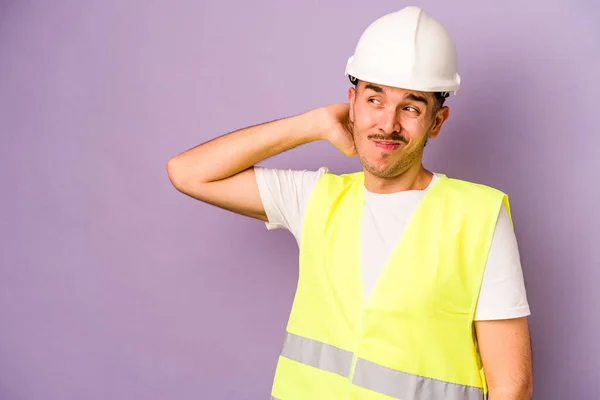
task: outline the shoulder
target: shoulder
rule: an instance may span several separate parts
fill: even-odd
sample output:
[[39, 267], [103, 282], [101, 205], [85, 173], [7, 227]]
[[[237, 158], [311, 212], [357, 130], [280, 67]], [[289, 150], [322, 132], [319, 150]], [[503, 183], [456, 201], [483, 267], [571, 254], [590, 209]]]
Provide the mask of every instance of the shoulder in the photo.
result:
[[318, 215], [322, 217], [341, 204], [349, 199], [353, 199], [357, 196], [351, 195], [358, 193], [355, 191], [364, 186], [362, 184], [364, 181], [364, 176], [362, 172], [358, 172], [339, 174], [329, 172], [321, 175], [307, 201], [307, 214]]
[[330, 170], [326, 167], [322, 167], [317, 170], [307, 170], [305, 169], [301, 170], [293, 169], [271, 168], [259, 166], [255, 166], [254, 169], [257, 179], [267, 184], [272, 183], [280, 184], [286, 182], [290, 183], [297, 182], [303, 184], [315, 183], [324, 174], [328, 174]]
[[356, 183], [362, 183], [364, 180], [364, 176], [363, 172], [356, 172], [341, 174], [337, 174], [327, 171], [327, 173], [323, 174], [318, 181], [317, 186], [322, 190], [326, 192], [331, 193], [342, 191], [348, 188]]
[[328, 172], [327, 168], [323, 167], [315, 171], [311, 170], [300, 170], [273, 168], [255, 166], [254, 169], [260, 197], [268, 219], [267, 229], [285, 228], [291, 231], [298, 238], [307, 200], [310, 196], [320, 176]]
[[289, 202], [291, 198], [298, 198], [301, 204], [303, 199], [309, 197], [322, 175], [329, 174], [329, 169], [326, 167], [322, 167], [317, 170], [298, 170], [290, 169], [270, 168], [255, 166], [254, 168], [257, 182], [261, 196], [265, 201], [269, 197], [284, 202]]
[[447, 177], [444, 175], [443, 181], [445, 182], [447, 190], [452, 194], [466, 196], [491, 196], [495, 197], [502, 196], [507, 196], [504, 192], [496, 188], [491, 186], [462, 179]]
[[460, 179], [447, 177], [443, 176], [439, 183], [443, 188], [443, 196], [455, 203], [463, 204], [466, 209], [479, 208], [490, 206], [497, 209], [503, 203], [508, 209], [508, 195], [503, 191], [491, 186]]
[[496, 222], [502, 207], [506, 210], [509, 220], [512, 222], [511, 210], [508, 195], [503, 191], [491, 186], [483, 184], [455, 178], [449, 178], [444, 175], [436, 185], [440, 185], [435, 196], [436, 202], [446, 210], [450, 210], [455, 217], [466, 218], [474, 222], [482, 223], [483, 221]]

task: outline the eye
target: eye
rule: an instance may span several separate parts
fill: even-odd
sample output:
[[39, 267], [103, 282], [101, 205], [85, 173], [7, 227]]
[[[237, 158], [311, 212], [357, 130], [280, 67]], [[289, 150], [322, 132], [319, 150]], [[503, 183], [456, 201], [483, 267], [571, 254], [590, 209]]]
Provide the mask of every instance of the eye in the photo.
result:
[[381, 103], [378, 99], [374, 98], [370, 98], [368, 101], [371, 103], [378, 105], [382, 104]]
[[418, 113], [420, 112], [417, 108], [410, 106], [408, 106], [403, 109], [412, 113]]

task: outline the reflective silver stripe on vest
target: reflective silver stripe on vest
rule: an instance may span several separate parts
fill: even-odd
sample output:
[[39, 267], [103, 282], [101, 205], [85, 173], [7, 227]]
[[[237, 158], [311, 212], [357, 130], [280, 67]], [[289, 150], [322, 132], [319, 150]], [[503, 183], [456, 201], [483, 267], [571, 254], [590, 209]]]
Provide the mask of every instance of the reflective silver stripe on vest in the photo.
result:
[[353, 380], [353, 384], [386, 395], [404, 400], [428, 400], [432, 399], [449, 400], [485, 400], [482, 388], [456, 384], [419, 376], [391, 369], [371, 362], [363, 359], [358, 359]]
[[[487, 400], [481, 388], [457, 384], [420, 376], [388, 368], [366, 360], [357, 358], [352, 384], [364, 388], [402, 400]], [[331, 345], [296, 335], [287, 332], [281, 355], [289, 359], [323, 370], [335, 373], [345, 377], [349, 377], [353, 359], [353, 353]], [[278, 400], [274, 396], [271, 400]]]
[[295, 335], [290, 333], [287, 333], [281, 355], [285, 357], [304, 364], [317, 368], [338, 374], [345, 377], [349, 377], [353, 359], [353, 353], [336, 347], [331, 345]]

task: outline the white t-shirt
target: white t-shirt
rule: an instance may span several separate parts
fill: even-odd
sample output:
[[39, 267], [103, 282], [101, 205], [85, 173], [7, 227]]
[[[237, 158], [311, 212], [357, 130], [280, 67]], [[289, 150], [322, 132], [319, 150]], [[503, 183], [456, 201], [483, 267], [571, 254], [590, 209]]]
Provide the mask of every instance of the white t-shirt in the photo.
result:
[[[489, 253], [475, 316], [475, 320], [493, 320], [523, 317], [530, 314], [516, 238], [504, 205], [500, 212]], [[412, 214], [427, 190], [438, 181], [440, 174], [434, 174], [434, 178], [427, 189], [406, 191], [390, 194], [376, 194], [365, 190], [362, 231], [362, 266], [365, 297], [366, 302], [373, 289], [388, 257], [398, 242]], [[321, 168], [317, 171], [276, 169], [260, 167], [255, 167], [258, 187], [268, 220], [266, 224], [268, 229], [282, 228], [291, 231], [299, 244], [300, 240], [304, 213], [309, 197], [321, 174], [330, 172], [327, 168]]]

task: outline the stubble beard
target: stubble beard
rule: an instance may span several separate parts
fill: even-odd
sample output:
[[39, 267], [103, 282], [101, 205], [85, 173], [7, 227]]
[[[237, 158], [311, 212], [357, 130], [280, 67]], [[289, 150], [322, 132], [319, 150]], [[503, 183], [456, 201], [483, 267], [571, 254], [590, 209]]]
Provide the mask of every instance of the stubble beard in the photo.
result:
[[[361, 153], [359, 148], [357, 148], [357, 153], [360, 161], [364, 169], [371, 174], [377, 177], [385, 179], [393, 178], [398, 176], [405, 172], [417, 162], [421, 161], [424, 152], [424, 148], [427, 141], [427, 137], [426, 135], [422, 142], [418, 144], [418, 146], [403, 156], [393, 164], [390, 165], [378, 166], [371, 163]], [[392, 154], [385, 154], [383, 158], [389, 158]]]

